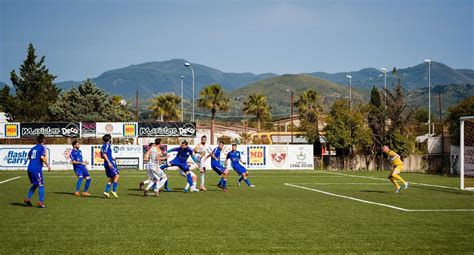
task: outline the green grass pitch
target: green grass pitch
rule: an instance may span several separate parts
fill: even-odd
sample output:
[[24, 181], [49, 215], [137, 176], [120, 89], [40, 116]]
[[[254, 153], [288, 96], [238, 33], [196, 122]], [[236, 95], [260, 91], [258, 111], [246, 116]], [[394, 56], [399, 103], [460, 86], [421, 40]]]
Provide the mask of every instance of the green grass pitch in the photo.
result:
[[[23, 207], [22, 202], [29, 186], [26, 171], [0, 171], [0, 245], [2, 254], [25, 253], [141, 253], [146, 254], [169, 253], [175, 254], [196, 253], [415, 253], [474, 253], [474, 192], [457, 190], [459, 179], [455, 178], [409, 173], [402, 173], [402, 177], [414, 183], [407, 190], [395, 195], [393, 188], [386, 178], [388, 172], [263, 171], [250, 171], [250, 180], [257, 186], [252, 189], [245, 186], [237, 187], [235, 183], [236, 175], [232, 172], [229, 181], [229, 193], [219, 191], [215, 185], [219, 179], [214, 172], [208, 172], [206, 181], [209, 191], [196, 193], [181, 193], [186, 181], [174, 171], [168, 172], [173, 192], [161, 193], [161, 197], [145, 197], [138, 189], [138, 183], [146, 178], [145, 172], [122, 170], [118, 192], [120, 199], [104, 199], [102, 195], [106, 177], [102, 171], [92, 171], [91, 197], [75, 197], [73, 193], [76, 179], [73, 172], [69, 171], [45, 172], [46, 192], [46, 209]], [[21, 178], [3, 182], [17, 176]], [[36, 193], [32, 202], [37, 201]]]

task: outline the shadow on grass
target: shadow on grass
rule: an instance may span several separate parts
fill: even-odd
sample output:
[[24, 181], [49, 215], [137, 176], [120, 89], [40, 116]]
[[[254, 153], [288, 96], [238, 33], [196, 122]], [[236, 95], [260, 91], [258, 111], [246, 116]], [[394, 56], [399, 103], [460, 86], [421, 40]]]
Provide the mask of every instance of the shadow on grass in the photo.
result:
[[10, 203], [10, 205], [15, 206], [26, 207], [30, 207], [26, 205], [26, 204], [18, 202], [12, 202], [14, 203]]
[[458, 190], [442, 188], [440, 187], [433, 187], [421, 185], [418, 185], [414, 184], [416, 185], [412, 185], [407, 189], [409, 190], [415, 188], [413, 189], [418, 189], [434, 191], [442, 192], [447, 193], [455, 194], [459, 195], [474, 196], [474, 192]]
[[[53, 192], [54, 194], [65, 195], [75, 196], [76, 195], [72, 192]], [[104, 198], [104, 196], [90, 195], [91, 196], [87, 196], [87, 198]], [[81, 196], [79, 197], [84, 197], [85, 196]], [[78, 197], [80, 196], [76, 196]]]
[[361, 192], [368, 193], [388, 193], [390, 192], [384, 191], [370, 190], [361, 190]]

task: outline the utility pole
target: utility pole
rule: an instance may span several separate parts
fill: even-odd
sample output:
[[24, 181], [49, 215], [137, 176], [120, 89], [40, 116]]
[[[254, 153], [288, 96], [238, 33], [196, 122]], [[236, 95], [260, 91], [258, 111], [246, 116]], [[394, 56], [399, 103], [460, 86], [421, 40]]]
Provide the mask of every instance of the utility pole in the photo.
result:
[[445, 167], [445, 160], [444, 141], [444, 126], [442, 118], [442, 95], [443, 94], [439, 93], [438, 102], [439, 100], [439, 118], [441, 126], [441, 149], [442, 165], [442, 169], [445, 168], [446, 170], [445, 174], [447, 174], [447, 171], [449, 171], [449, 168]]
[[136, 122], [140, 121], [139, 120], [139, 93], [137, 89], [136, 94]]

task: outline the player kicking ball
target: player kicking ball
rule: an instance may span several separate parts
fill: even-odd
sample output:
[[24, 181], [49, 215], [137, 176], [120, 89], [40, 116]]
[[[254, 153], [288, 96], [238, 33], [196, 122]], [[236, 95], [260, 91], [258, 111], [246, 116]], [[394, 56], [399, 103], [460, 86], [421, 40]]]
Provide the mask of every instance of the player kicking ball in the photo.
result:
[[[195, 186], [195, 181], [193, 185], [193, 173], [191, 172], [187, 163], [188, 158], [191, 157], [191, 158], [196, 164], [196, 160], [193, 156], [193, 150], [188, 147], [188, 143], [187, 141], [183, 141], [179, 147], [174, 148], [167, 151], [167, 153], [173, 152], [177, 152], [177, 154], [175, 158], [166, 164], [161, 165], [159, 169], [164, 170], [169, 167], [174, 166], [178, 167], [181, 171], [182, 169], [183, 174], [186, 178], [192, 192], [197, 191], [198, 191]], [[165, 190], [166, 188], [166, 182], [165, 184]]]
[[204, 134], [201, 138], [201, 142], [194, 148], [194, 153], [195, 151], [197, 161], [199, 162], [200, 180], [200, 185], [199, 190], [206, 191], [207, 191], [206, 187], [205, 186], [205, 177], [206, 165], [205, 163], [207, 158], [206, 155], [210, 152], [210, 148], [206, 145], [207, 139], [207, 138]]
[[236, 144], [232, 144], [232, 149], [227, 155], [226, 160], [226, 164], [227, 166], [230, 159], [231, 165], [234, 170], [240, 177], [237, 181], [237, 184], [240, 188], [242, 180], [251, 188], [255, 187], [255, 185], [252, 185], [248, 179], [248, 175], [247, 170], [242, 164], [243, 164], [241, 157], [241, 155], [239, 151], [237, 151], [237, 146]]
[[[117, 192], [118, 183], [120, 176], [115, 162], [112, 156], [111, 141], [112, 138], [110, 134], [107, 134], [102, 137], [103, 143], [101, 150], [101, 155], [104, 160], [104, 166], [106, 175], [108, 179], [105, 189], [104, 193], [103, 193], [106, 198], [110, 198], [109, 191], [115, 198], [119, 198]], [[111, 185], [113, 190], [110, 192]]]
[[213, 150], [211, 154], [206, 157], [211, 157], [211, 166], [212, 168], [221, 178], [217, 186], [223, 190], [224, 191], [228, 191], [227, 186], [227, 179], [229, 172], [229, 171], [222, 166], [220, 162], [220, 158], [221, 154], [224, 144], [221, 140], [217, 147]]
[[40, 134], [37, 138], [37, 143], [28, 153], [29, 164], [28, 165], [27, 171], [30, 182], [32, 185], [29, 190], [26, 198], [23, 202], [28, 206], [32, 206], [31, 199], [36, 189], [39, 187], [39, 192], [38, 190], [39, 197], [38, 208], [47, 208], [44, 204], [45, 193], [44, 184], [43, 174], [42, 172], [43, 164], [47, 166], [49, 171], [51, 171], [51, 167], [48, 163], [46, 155], [46, 149], [44, 145], [45, 141], [44, 135]]
[[405, 190], [409, 187], [409, 183], [407, 182], [399, 175], [403, 169], [403, 163], [400, 156], [395, 152], [392, 150], [387, 146], [383, 146], [383, 152], [387, 154], [389, 160], [392, 166], [392, 170], [388, 177], [389, 181], [393, 183], [396, 188], [396, 193], [400, 193], [401, 187], [397, 182], [397, 180], [404, 184], [404, 188]]
[[86, 181], [82, 195], [83, 196], [91, 196], [88, 192], [89, 187], [91, 182], [91, 178], [86, 167], [87, 163], [83, 159], [82, 152], [80, 149], [80, 145], [78, 141], [73, 141], [72, 144], [73, 149], [70, 154], [71, 161], [73, 165], [74, 172], [75, 172], [78, 179], [76, 183], [76, 189], [74, 194], [77, 196], [80, 196], [80, 189], [82, 182], [85, 177]]

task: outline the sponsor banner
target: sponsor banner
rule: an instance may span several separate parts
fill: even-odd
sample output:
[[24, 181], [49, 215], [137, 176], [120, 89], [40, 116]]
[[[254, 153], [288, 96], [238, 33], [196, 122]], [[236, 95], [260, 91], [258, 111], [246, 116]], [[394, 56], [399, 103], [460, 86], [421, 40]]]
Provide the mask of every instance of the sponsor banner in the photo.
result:
[[96, 123], [94, 122], [81, 122], [81, 137], [95, 137], [96, 135]]
[[196, 123], [192, 122], [155, 122], [153, 123], [138, 123], [138, 137], [159, 137], [163, 136], [168, 137], [196, 137]]
[[20, 136], [20, 123], [0, 123], [0, 138], [19, 138]]
[[130, 158], [117, 158], [115, 159], [117, 167], [117, 168], [122, 169], [128, 169], [126, 168], [133, 169], [138, 169], [140, 165], [140, 159], [137, 157], [132, 157]]
[[79, 123], [20, 123], [20, 138], [36, 138], [39, 134], [43, 134], [46, 137], [65, 137], [76, 138], [80, 136], [80, 127]]
[[[241, 152], [241, 157], [243, 162], [243, 166], [249, 169], [272, 169], [279, 170], [314, 169], [313, 154], [313, 145], [238, 145], [237, 150]], [[113, 156], [119, 168], [137, 168], [144, 169], [144, 163], [143, 159], [147, 149], [146, 147], [139, 145], [112, 145]], [[0, 170], [27, 169], [27, 155], [29, 151], [34, 145], [0, 145]], [[48, 158], [53, 170], [72, 170], [72, 165], [69, 157], [72, 147], [69, 145], [46, 145]], [[101, 145], [81, 145], [81, 150], [85, 161], [90, 162], [89, 169], [97, 170], [103, 170], [103, 160], [101, 156]], [[231, 149], [231, 145], [225, 145], [222, 151], [220, 160], [223, 166], [225, 163], [227, 154]], [[162, 145], [161, 150], [165, 153], [167, 149], [177, 147], [180, 145]], [[210, 157], [206, 162], [206, 169], [211, 170]], [[172, 160], [177, 153], [170, 153], [167, 160]], [[213, 149], [217, 146], [209, 146]], [[452, 165], [457, 165], [453, 161]]]
[[263, 146], [248, 146], [247, 151], [247, 166], [250, 168], [254, 167], [257, 168], [265, 168], [266, 166], [266, 146], [261, 145]]
[[138, 124], [135, 122], [130, 122], [126, 123], [122, 122], [97, 122], [96, 125], [96, 137], [100, 137], [106, 134], [110, 134], [113, 138], [133, 138], [137, 136], [137, 128]]

